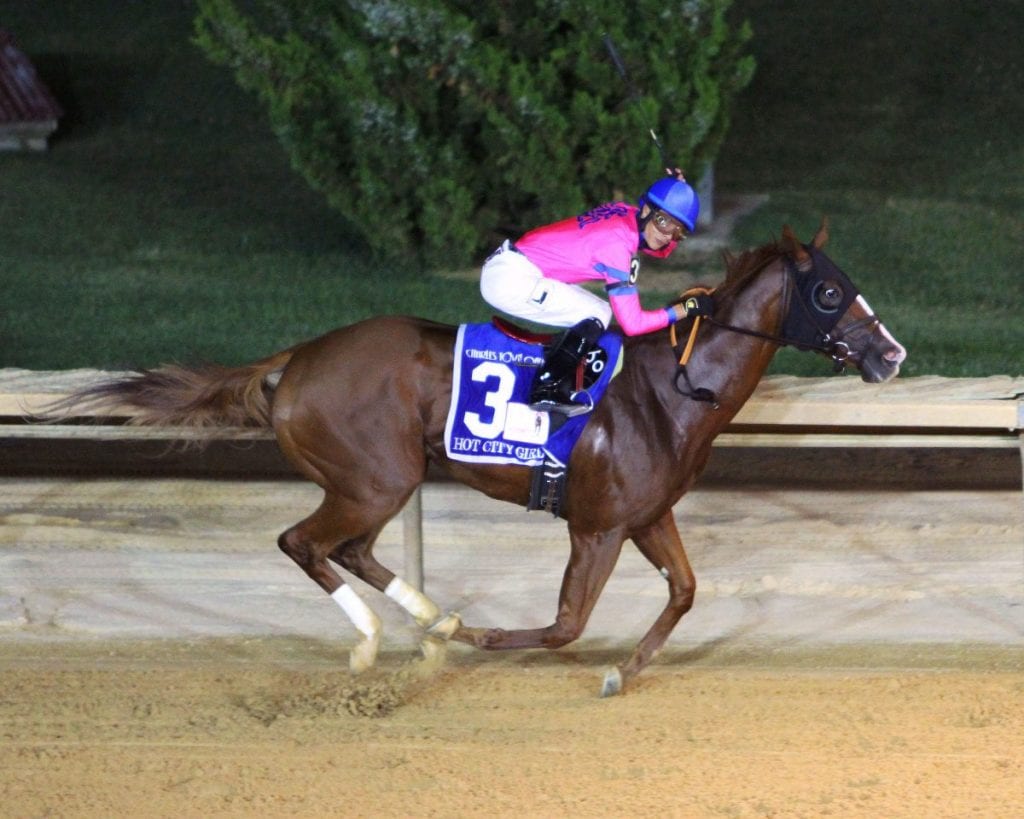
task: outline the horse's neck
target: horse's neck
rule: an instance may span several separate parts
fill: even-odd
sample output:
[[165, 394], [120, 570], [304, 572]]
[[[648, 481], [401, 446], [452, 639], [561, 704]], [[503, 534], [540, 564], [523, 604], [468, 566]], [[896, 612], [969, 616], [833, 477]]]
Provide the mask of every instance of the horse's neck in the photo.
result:
[[714, 317], [720, 323], [762, 334], [777, 337], [781, 331], [786, 285], [786, 270], [782, 258], [771, 262], [759, 273], [738, 293], [730, 299]]
[[[712, 369], [721, 369], [726, 376], [722, 381], [720, 397], [738, 409], [753, 392], [779, 348], [777, 344], [755, 336], [748, 335], [721, 327], [715, 327], [709, 338], [706, 353]], [[729, 300], [715, 317], [719, 323], [777, 338], [781, 327], [785, 296], [786, 275], [784, 262], [780, 259], [770, 263], [758, 274], [734, 297]]]
[[[750, 396], [773, 358], [778, 346], [768, 341], [705, 323], [700, 327], [686, 371], [693, 387], [705, 387], [715, 392], [725, 412], [718, 414], [731, 417]], [[716, 322], [768, 335], [777, 335], [781, 322], [785, 271], [781, 262], [771, 262], [738, 293], [727, 300], [715, 315]], [[644, 368], [651, 389], [659, 394], [662, 405], [673, 415], [693, 407], [695, 401], [679, 394], [673, 385], [677, 370], [677, 358], [669, 359], [665, 353], [664, 342], [660, 336], [644, 338], [646, 364]], [[681, 337], [678, 344], [685, 345], [686, 339]], [[679, 385], [685, 388], [685, 383], [680, 377]]]

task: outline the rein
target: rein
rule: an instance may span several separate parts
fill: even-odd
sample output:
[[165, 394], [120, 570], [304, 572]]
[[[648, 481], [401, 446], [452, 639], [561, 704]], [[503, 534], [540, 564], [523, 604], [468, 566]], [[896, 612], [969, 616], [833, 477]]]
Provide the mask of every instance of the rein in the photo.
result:
[[[699, 316], [693, 319], [686, 345], [679, 357], [676, 373], [673, 379], [673, 385], [677, 392], [694, 400], [711, 403], [714, 409], [719, 409], [719, 404], [713, 391], [702, 387], [694, 387], [689, 377], [686, 367], [692, 354], [701, 322], [705, 317]], [[699, 294], [712, 295], [715, 289], [699, 287], [688, 290], [681, 296], [681, 300], [692, 294]], [[673, 350], [678, 352], [678, 346], [676, 334], [676, 323], [671, 323], [670, 328], [670, 340]], [[688, 391], [684, 391], [679, 385], [680, 376], [685, 380]], [[711, 317], [706, 317], [709, 322], [719, 324], [712, 321]]]
[[[714, 326], [727, 331], [764, 340], [782, 347], [790, 346], [822, 353], [834, 360], [834, 372], [839, 373], [844, 370], [850, 351], [849, 345], [841, 338], [854, 329], [880, 323], [880, 319], [874, 313], [852, 322], [838, 332], [826, 331], [819, 325], [802, 295], [797, 289], [797, 302], [803, 310], [804, 317], [816, 331], [816, 340], [812, 342], [806, 340], [789, 338], [781, 334], [771, 334], [718, 321], [713, 316], [697, 317], [693, 320], [685, 347], [680, 354], [677, 339], [675, 322], [670, 327], [670, 344], [679, 357], [673, 385], [677, 392], [696, 401], [710, 403], [715, 410], [721, 407], [714, 391], [704, 387], [694, 387], [686, 368], [693, 351], [702, 319]], [[783, 300], [784, 308], [781, 312], [780, 325], [784, 324], [792, 306], [793, 280], [799, 275], [791, 259], [787, 258]], [[713, 295], [714, 289], [698, 287], [687, 290], [681, 297], [680, 301], [692, 294], [702, 294]], [[680, 386], [680, 379], [686, 382], [686, 390]]]

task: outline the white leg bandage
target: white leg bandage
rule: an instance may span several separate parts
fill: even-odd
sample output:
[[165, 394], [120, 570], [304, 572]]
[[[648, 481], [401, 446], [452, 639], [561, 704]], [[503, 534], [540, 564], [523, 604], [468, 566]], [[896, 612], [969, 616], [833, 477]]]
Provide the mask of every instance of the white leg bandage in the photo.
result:
[[345, 612], [355, 627], [366, 637], [378, 635], [381, 628], [381, 621], [377, 616], [349, 585], [343, 583], [331, 596]]
[[381, 632], [381, 622], [379, 618], [348, 584], [344, 584], [330, 595], [343, 610], [357, 629], [364, 635], [364, 639], [350, 652], [350, 668], [353, 673], [360, 673], [374, 664], [379, 644]]
[[426, 627], [437, 621], [440, 616], [440, 609], [430, 599], [399, 577], [395, 576], [385, 589], [385, 594], [409, 613], [421, 626]]

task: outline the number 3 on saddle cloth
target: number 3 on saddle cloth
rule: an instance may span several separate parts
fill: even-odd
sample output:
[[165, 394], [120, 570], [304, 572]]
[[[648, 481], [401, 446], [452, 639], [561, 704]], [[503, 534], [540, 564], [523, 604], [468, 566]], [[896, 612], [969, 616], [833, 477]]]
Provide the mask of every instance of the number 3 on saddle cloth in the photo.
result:
[[[478, 463], [523, 465], [534, 468], [533, 485], [527, 509], [546, 509], [558, 516], [570, 454], [592, 413], [568, 417], [528, 409], [529, 398], [536, 370], [544, 363], [544, 346], [552, 337], [533, 335], [495, 317], [494, 323], [460, 325], [456, 341], [451, 402], [445, 430], [446, 453], [453, 460]], [[583, 389], [595, 406], [622, 365], [622, 341], [620, 336], [606, 332], [581, 364]]]

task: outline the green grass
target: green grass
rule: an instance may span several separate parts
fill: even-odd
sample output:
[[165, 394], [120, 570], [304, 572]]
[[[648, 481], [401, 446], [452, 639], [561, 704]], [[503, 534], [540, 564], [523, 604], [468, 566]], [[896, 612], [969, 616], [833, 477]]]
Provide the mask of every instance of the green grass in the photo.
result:
[[[209, 65], [189, 42], [193, 8], [180, 0], [144, 3], [39, 1], [6, 10], [4, 21], [69, 109], [59, 137], [46, 155], [0, 154], [0, 289], [0, 365], [39, 368], [148, 366], [166, 360], [247, 361], [362, 317], [389, 312], [414, 313], [449, 322], [482, 320], [489, 314], [472, 279], [374, 262], [349, 226], [289, 169], [258, 105], [235, 87], [228, 71]], [[715, 172], [720, 193], [768, 193], [768, 203], [738, 226], [735, 249], [768, 241], [787, 222], [808, 238], [824, 213], [833, 221], [831, 252], [910, 352], [905, 374], [979, 375], [1024, 373], [1024, 286], [1021, 282], [1024, 241], [1024, 64], [1018, 44], [1024, 31], [1024, 6], [1002, 0], [986, 4], [870, 1], [854, 5], [738, 0], [734, 9], [754, 23], [758, 73], [743, 98]], [[830, 370], [820, 358], [787, 352], [777, 358], [775, 371], [820, 375]], [[672, 294], [648, 292], [644, 300], [652, 305]]]

